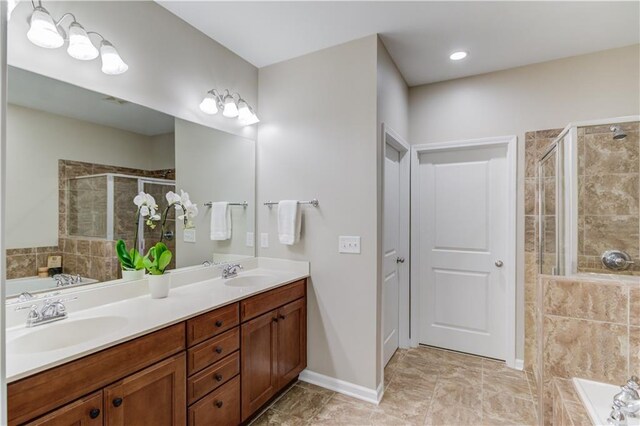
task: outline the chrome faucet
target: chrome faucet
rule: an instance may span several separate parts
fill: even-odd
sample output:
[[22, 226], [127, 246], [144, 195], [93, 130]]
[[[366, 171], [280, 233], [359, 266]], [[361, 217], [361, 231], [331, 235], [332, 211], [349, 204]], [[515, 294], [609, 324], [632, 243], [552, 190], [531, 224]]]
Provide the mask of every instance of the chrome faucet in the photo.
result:
[[615, 395], [609, 419], [610, 423], [621, 426], [627, 424], [627, 418], [635, 418], [640, 417], [640, 396], [639, 392], [640, 388], [640, 381], [637, 376], [632, 376], [625, 385], [621, 386], [621, 391]]
[[28, 307], [19, 307], [15, 310], [29, 309], [30, 310], [27, 316], [26, 325], [28, 328], [49, 323], [67, 318], [68, 315], [65, 306], [63, 302], [77, 299], [77, 297], [73, 297], [64, 300], [60, 299], [55, 300], [51, 299], [48, 299], [44, 301], [41, 307], [35, 304]]
[[240, 264], [227, 264], [229, 265], [225, 265], [222, 271], [222, 278], [226, 279], [236, 277], [239, 271], [244, 269], [243, 268]]
[[56, 287], [63, 287], [80, 283], [82, 283], [83, 280], [80, 274], [74, 276], [69, 274], [57, 274], [52, 277], [56, 282]]

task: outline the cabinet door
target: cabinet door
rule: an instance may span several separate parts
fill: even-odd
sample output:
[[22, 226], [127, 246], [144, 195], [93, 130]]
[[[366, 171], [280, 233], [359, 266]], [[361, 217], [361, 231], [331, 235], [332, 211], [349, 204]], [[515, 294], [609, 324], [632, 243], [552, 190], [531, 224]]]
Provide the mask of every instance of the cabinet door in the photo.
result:
[[278, 351], [277, 355], [278, 365], [279, 388], [281, 388], [297, 377], [306, 367], [306, 299], [303, 298], [285, 305], [278, 310]]
[[77, 401], [70, 403], [39, 419], [27, 424], [28, 426], [98, 426], [103, 424], [102, 402], [102, 390]]
[[278, 391], [277, 354], [277, 309], [242, 324], [241, 335], [241, 372], [242, 384], [241, 388], [242, 398], [242, 422], [272, 397]]
[[174, 425], [178, 426], [186, 424], [186, 362], [185, 353], [169, 358], [128, 377], [104, 389], [105, 424], [111, 426], [135, 426], [139, 425], [170, 426]]

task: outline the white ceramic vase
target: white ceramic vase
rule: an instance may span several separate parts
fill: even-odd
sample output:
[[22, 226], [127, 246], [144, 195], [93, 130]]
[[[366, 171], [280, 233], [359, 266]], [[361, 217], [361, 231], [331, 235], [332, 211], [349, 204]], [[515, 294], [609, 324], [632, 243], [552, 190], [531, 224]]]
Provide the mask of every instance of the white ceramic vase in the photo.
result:
[[161, 275], [153, 275], [151, 274], [147, 275], [151, 297], [152, 298], [157, 299], [164, 298], [168, 297], [169, 292], [171, 283], [171, 275], [166, 273]]
[[122, 270], [122, 279], [126, 281], [143, 279], [145, 275], [145, 269], [140, 269], [142, 270], [133, 270], [135, 271], [127, 270]]

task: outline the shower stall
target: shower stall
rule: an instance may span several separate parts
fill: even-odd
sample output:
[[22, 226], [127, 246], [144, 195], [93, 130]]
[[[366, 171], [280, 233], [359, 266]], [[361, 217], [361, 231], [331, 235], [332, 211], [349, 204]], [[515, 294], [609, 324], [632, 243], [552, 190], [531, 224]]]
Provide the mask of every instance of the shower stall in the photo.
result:
[[553, 142], [539, 159], [537, 165], [538, 186], [537, 191], [538, 219], [537, 226], [539, 272], [543, 274], [562, 275], [585, 273], [640, 275], [640, 117], [635, 116], [569, 124]]
[[[157, 202], [159, 212], [163, 212], [167, 205], [165, 194], [169, 191], [175, 191], [175, 180], [111, 173], [103, 173], [69, 178], [66, 184], [67, 188], [66, 217], [68, 235], [72, 237], [104, 239], [110, 241], [122, 239], [127, 243], [127, 247], [132, 247], [136, 229], [135, 218], [136, 207], [133, 203], [134, 197], [141, 191], [151, 194]], [[160, 225], [152, 230], [141, 220], [138, 226], [139, 238], [138, 248], [141, 254], [151, 245], [160, 240]], [[174, 250], [175, 218], [171, 215], [165, 228], [166, 244]]]

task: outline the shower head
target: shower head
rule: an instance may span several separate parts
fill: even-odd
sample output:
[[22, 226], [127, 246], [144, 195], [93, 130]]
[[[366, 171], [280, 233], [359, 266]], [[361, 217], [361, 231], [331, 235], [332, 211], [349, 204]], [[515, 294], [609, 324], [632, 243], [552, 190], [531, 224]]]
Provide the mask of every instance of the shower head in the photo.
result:
[[613, 131], [613, 139], [615, 140], [619, 140], [623, 139], [627, 137], [627, 134], [618, 126], [611, 126], [610, 129], [612, 133]]

